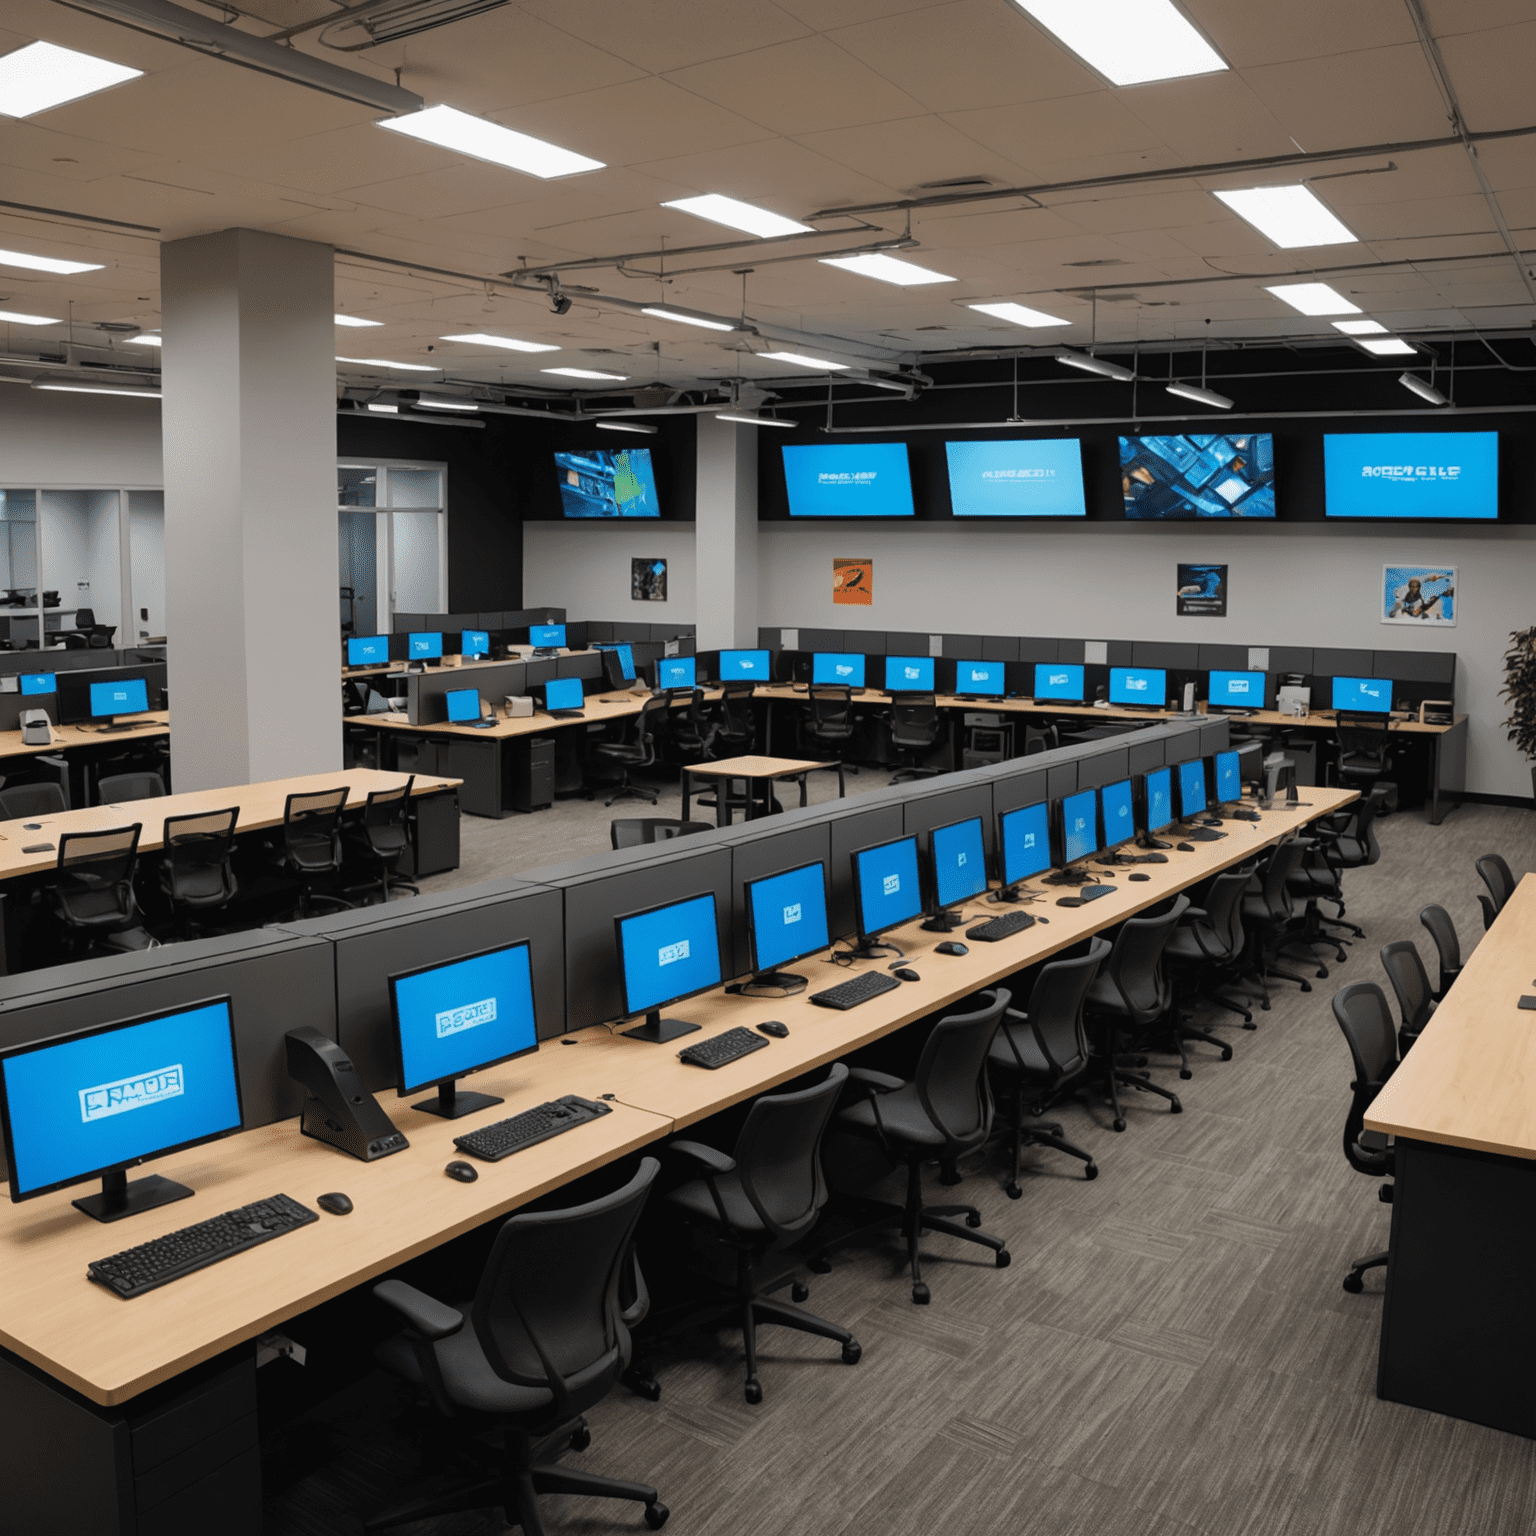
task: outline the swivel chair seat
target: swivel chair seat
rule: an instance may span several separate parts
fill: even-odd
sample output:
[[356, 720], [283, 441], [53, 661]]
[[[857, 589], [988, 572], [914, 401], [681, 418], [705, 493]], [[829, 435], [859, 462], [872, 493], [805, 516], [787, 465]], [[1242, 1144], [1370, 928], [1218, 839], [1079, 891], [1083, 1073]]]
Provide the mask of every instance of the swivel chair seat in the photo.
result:
[[282, 829], [281, 862], [298, 881], [301, 892], [296, 914], [301, 918], [310, 917], [313, 907], [347, 910], [354, 905], [342, 896], [316, 891], [316, 883], [338, 875], [342, 866], [341, 818], [350, 792], [344, 786], [333, 789], [290, 794], [286, 799]]
[[1224, 1061], [1232, 1058], [1231, 1046], [1209, 1031], [1194, 1027], [1181, 1007], [1180, 990], [1242, 1016], [1244, 1028], [1255, 1029], [1251, 1009], [1217, 987], [1233, 984], [1246, 946], [1241, 907], [1244, 894], [1258, 866], [1251, 864], [1221, 873], [1210, 882], [1200, 906], [1190, 906], [1170, 937], [1164, 953], [1175, 983], [1175, 1031], [1180, 1050], [1182, 1079], [1191, 1076], [1183, 1042], [1193, 1039], [1218, 1047]]
[[591, 749], [593, 757], [618, 767], [620, 775], [616, 791], [604, 802], [607, 808], [621, 800], [636, 799], [654, 805], [658, 802], [657, 792], [630, 783], [630, 770], [652, 765], [656, 759], [655, 734], [659, 721], [669, 702], [665, 695], [657, 695], [646, 700], [638, 713], [626, 728], [626, 734], [616, 740], [596, 742]]
[[410, 846], [409, 820], [414, 775], [402, 786], [369, 792], [360, 821], [343, 830], [343, 845], [348, 855], [372, 870], [372, 877], [364, 886], [348, 887], [349, 891], [376, 893], [382, 903], [387, 903], [393, 891], [403, 890], [419, 896], [419, 885], [396, 872]]
[[936, 745], [943, 730], [943, 722], [934, 694], [908, 694], [892, 696], [888, 723], [891, 746], [896, 750], [901, 765], [890, 781], [894, 784], [919, 778], [935, 776], [942, 771], [938, 768], [924, 765], [922, 760]]
[[[1364, 1129], [1364, 1113], [1399, 1064], [1392, 1021], [1384, 994], [1374, 983], [1357, 983], [1343, 989], [1332, 1001], [1332, 1010], [1350, 1049], [1354, 1065], [1353, 1098], [1343, 1131], [1343, 1149], [1347, 1162], [1357, 1171], [1379, 1179], [1392, 1175], [1395, 1156], [1385, 1135]], [[1363, 1290], [1363, 1274], [1370, 1269], [1386, 1266], [1389, 1256], [1387, 1250], [1353, 1261], [1342, 1289], [1357, 1294]], [[1382, 1201], [1392, 1203], [1392, 1186], [1384, 1183], [1378, 1194]]]
[[48, 890], [53, 909], [68, 932], [90, 945], [98, 944], [113, 950], [128, 951], [159, 947], [144, 927], [133, 889], [136, 856], [142, 825], [80, 833], [67, 833], [60, 837], [55, 873]]
[[232, 862], [238, 806], [225, 809], [167, 818], [164, 822], [159, 882], [183, 937], [191, 937], [195, 919], [205, 913], [224, 909], [234, 897], [238, 888]]

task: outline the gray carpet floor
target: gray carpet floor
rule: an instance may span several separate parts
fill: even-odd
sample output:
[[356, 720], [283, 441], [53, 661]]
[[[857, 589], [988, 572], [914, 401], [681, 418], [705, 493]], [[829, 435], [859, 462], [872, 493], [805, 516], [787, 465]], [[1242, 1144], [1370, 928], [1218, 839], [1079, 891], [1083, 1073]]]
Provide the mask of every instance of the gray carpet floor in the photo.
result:
[[[1042, 1150], [1031, 1154], [1021, 1201], [1006, 1199], [995, 1163], [979, 1155], [949, 1198], [974, 1202], [1014, 1255], [1004, 1272], [981, 1250], [938, 1236], [926, 1242], [932, 1306], [914, 1307], [895, 1247], [855, 1250], [814, 1283], [809, 1307], [854, 1329], [864, 1349], [860, 1365], [841, 1365], [836, 1346], [770, 1328], [762, 1334], [763, 1405], [742, 1401], [739, 1342], [733, 1337], [663, 1368], [658, 1404], [618, 1391], [592, 1414], [594, 1443], [578, 1460], [597, 1471], [654, 1481], [674, 1513], [667, 1530], [701, 1536], [767, 1531], [866, 1536], [1031, 1532], [1060, 1536], [1467, 1536], [1528, 1531], [1536, 1521], [1536, 1443], [1376, 1399], [1373, 1388], [1383, 1272], [1373, 1272], [1359, 1297], [1340, 1289], [1349, 1259], [1386, 1245], [1390, 1210], [1340, 1153], [1351, 1062], [1328, 1005], [1339, 985], [1383, 977], [1375, 950], [1392, 939], [1416, 939], [1433, 972], [1433, 951], [1416, 915], [1429, 900], [1448, 906], [1468, 951], [1481, 933], [1473, 857], [1501, 850], [1517, 872], [1536, 866], [1536, 812], [1466, 806], [1436, 829], [1411, 812], [1381, 824], [1382, 863], [1347, 877], [1350, 916], [1369, 933], [1310, 995], [1284, 984], [1254, 1033], [1223, 1024], [1236, 1059], [1197, 1045], [1193, 1082], [1157, 1072], [1185, 1101], [1180, 1117], [1149, 1096], [1131, 1096], [1128, 1131], [1115, 1135], [1102, 1107], [1064, 1107], [1068, 1133], [1098, 1156], [1101, 1177], [1085, 1182], [1076, 1163]], [[530, 863], [604, 844], [607, 813], [582, 801], [518, 825], [466, 823], [466, 868], [527, 854]], [[294, 1486], [267, 1522], [280, 1535], [356, 1529], [348, 1509], [376, 1507], [387, 1445], [346, 1474], [332, 1468]], [[552, 1497], [544, 1505], [551, 1533], [643, 1529], [636, 1508]], [[408, 1527], [417, 1536], [477, 1536], [503, 1528], [489, 1512]]]

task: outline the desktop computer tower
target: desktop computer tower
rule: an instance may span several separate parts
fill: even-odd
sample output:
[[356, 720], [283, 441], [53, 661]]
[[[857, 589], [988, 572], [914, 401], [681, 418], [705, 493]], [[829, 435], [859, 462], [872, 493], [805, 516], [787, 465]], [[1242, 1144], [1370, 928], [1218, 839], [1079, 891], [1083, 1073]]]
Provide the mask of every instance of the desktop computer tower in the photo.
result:
[[528, 812], [549, 807], [553, 803], [555, 784], [555, 743], [552, 737], [521, 738], [511, 749], [509, 806], [514, 810]]
[[1001, 722], [994, 716], [978, 716], [966, 715], [965, 720], [965, 732], [961, 756], [961, 768], [968, 769], [1004, 762], [1012, 757], [1013, 728], [1011, 724]]

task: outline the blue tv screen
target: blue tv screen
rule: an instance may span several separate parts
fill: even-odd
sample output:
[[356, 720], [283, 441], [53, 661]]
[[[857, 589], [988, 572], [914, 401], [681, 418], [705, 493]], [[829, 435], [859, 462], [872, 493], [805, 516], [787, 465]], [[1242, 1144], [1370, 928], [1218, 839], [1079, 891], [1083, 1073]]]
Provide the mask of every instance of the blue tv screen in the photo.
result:
[[1120, 456], [1125, 518], [1139, 520], [1178, 520], [1275, 517], [1275, 479], [1272, 434], [1185, 435], [1120, 438]]
[[563, 513], [566, 518], [656, 518], [661, 514], [649, 449], [591, 450], [555, 453]]
[[1014, 440], [945, 443], [952, 510], [955, 517], [1086, 517], [1080, 440], [1074, 439], [1030, 441]]
[[782, 450], [790, 514], [794, 517], [908, 517], [915, 516], [906, 444], [856, 444], [784, 446]]
[[1498, 434], [1494, 432], [1324, 434], [1325, 512], [1330, 518], [1493, 520], [1498, 517]]

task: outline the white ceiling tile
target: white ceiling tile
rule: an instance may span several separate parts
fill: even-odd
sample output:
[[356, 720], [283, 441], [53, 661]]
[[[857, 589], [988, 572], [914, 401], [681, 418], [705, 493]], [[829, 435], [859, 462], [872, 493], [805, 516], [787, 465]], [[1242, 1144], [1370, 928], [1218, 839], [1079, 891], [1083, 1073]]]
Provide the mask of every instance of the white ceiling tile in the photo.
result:
[[1244, 71], [1244, 77], [1303, 150], [1313, 152], [1348, 146], [1445, 137], [1449, 131], [1444, 109], [1417, 41], [1392, 47], [1381, 47], [1294, 62], [1257, 66]]
[[1034, 173], [1036, 180], [1055, 180], [1109, 169], [1101, 163], [1110, 156], [1144, 157], [1148, 169], [1170, 164], [1170, 156], [1155, 133], [1136, 118], [1115, 93], [1104, 91], [1057, 100], [945, 113], [945, 119], [963, 133]]
[[1023, 168], [935, 116], [917, 116], [894, 121], [797, 136], [796, 142], [827, 158], [888, 187], [909, 190], [936, 180], [965, 176], [990, 176], [1005, 186], [1019, 177]]
[[1187, 12], [1234, 68], [1330, 56], [1402, 43], [1416, 43], [1416, 32], [1402, 0], [1287, 0], [1285, 4], [1259, 4], [1252, 0], [1183, 0]]
[[1518, 24], [1444, 38], [1440, 46], [1448, 76], [1463, 105], [1469, 129], [1480, 131], [1526, 126], [1531, 123], [1531, 73], [1536, 60], [1536, 19], [1528, 19]]
[[645, 72], [661, 73], [811, 35], [813, 29], [777, 6], [754, 0], [532, 0], [524, 9], [573, 36], [638, 65]]

